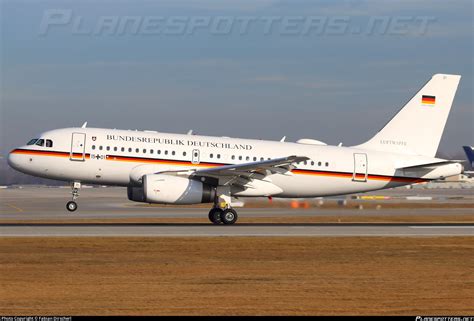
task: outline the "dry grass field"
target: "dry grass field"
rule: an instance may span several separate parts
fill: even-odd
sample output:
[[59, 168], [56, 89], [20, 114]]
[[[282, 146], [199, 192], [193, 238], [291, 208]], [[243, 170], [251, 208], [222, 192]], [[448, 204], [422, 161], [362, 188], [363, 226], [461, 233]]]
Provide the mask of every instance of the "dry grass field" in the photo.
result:
[[82, 314], [105, 315], [183, 315], [244, 315], [347, 314], [474, 315], [474, 237], [406, 238], [299, 238], [295, 237], [187, 238], [0, 238], [0, 315], [73, 315]]

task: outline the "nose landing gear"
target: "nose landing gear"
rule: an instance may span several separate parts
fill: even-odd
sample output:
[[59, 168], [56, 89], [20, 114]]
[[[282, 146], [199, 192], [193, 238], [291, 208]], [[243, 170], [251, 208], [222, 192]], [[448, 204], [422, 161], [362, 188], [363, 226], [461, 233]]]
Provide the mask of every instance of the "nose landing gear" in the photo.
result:
[[75, 201], [79, 196], [79, 190], [81, 187], [81, 183], [79, 182], [74, 182], [71, 184], [72, 192], [72, 200], [68, 202], [67, 201], [66, 207], [68, 211], [73, 212], [77, 210], [78, 206], [76, 202]]
[[68, 211], [73, 212], [77, 209], [78, 206], [76, 202], [74, 201], [69, 201], [68, 203], [67, 201], [66, 207]]

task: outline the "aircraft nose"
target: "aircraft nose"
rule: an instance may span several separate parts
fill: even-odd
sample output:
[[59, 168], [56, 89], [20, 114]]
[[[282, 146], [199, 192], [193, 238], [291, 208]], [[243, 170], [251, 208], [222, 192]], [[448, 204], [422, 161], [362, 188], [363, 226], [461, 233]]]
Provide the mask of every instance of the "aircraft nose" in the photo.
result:
[[20, 166], [19, 165], [19, 155], [14, 152], [17, 150], [12, 150], [8, 155], [7, 161], [10, 167], [11, 167], [18, 170]]

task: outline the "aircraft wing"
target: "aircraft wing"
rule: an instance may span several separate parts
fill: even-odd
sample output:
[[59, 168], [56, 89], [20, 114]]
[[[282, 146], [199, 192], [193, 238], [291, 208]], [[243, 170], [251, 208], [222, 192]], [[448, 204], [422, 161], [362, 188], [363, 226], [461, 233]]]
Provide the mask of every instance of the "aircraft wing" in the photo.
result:
[[254, 162], [231, 165], [227, 165], [206, 169], [196, 170], [193, 175], [204, 176], [211, 176], [215, 177], [226, 176], [240, 176], [249, 177], [259, 175], [266, 176], [270, 174], [279, 173], [283, 174], [291, 170], [292, 166], [291, 164], [307, 160], [310, 158], [301, 156], [287, 156], [289, 157], [278, 158], [269, 160]]
[[299, 156], [287, 156], [289, 157], [278, 158], [262, 161], [220, 166], [212, 168], [178, 171], [166, 171], [160, 173], [172, 173], [178, 175], [183, 175], [196, 178], [203, 177], [209, 178], [218, 184], [223, 185], [241, 185], [243, 186], [254, 179], [261, 180], [265, 178], [266, 176], [277, 173], [285, 175], [291, 175], [290, 171], [294, 168], [294, 163], [309, 160], [309, 157]]

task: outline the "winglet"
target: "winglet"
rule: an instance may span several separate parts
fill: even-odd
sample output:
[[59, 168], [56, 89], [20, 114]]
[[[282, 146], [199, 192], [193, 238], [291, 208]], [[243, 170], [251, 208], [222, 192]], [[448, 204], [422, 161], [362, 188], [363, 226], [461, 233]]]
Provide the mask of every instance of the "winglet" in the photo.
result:
[[84, 123], [81, 127], [82, 128], [86, 128], [88, 122], [87, 121], [85, 122]]

